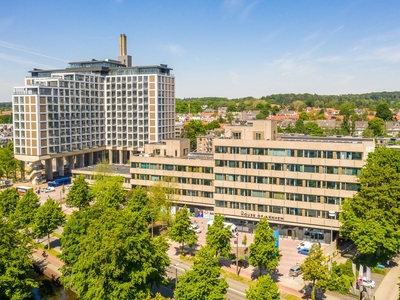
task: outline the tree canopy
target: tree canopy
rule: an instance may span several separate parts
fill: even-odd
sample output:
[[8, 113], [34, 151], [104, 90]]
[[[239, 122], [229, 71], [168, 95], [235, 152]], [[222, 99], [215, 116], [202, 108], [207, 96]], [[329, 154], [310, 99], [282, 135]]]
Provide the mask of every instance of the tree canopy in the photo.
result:
[[70, 205], [78, 208], [81, 209], [89, 206], [90, 202], [94, 199], [94, 196], [89, 186], [89, 185], [85, 179], [84, 175], [79, 175], [73, 182], [72, 186], [68, 194], [67, 193], [66, 204]]
[[353, 198], [345, 199], [340, 216], [340, 220], [342, 224], [341, 230], [342, 234], [354, 241], [360, 253], [368, 255], [382, 255], [389, 257], [396, 253], [400, 247], [400, 153], [397, 149], [387, 148], [376, 148], [374, 152], [369, 154], [367, 161], [359, 176], [360, 190]]
[[227, 257], [231, 250], [231, 244], [230, 240], [233, 236], [230, 228], [225, 226], [223, 216], [217, 213], [214, 218], [213, 225], [209, 226], [206, 234], [206, 241], [207, 245], [214, 254], [216, 256], [222, 256]]
[[256, 229], [254, 238], [254, 242], [250, 245], [249, 250], [250, 250], [249, 263], [253, 265], [258, 267], [259, 271], [259, 276], [263, 275], [262, 271], [263, 267], [268, 271], [272, 271], [279, 265], [279, 261], [281, 256], [280, 251], [276, 246], [276, 242], [273, 236], [274, 232], [270, 227], [268, 222], [264, 216], [260, 221]]
[[35, 275], [32, 266], [33, 262], [32, 255], [32, 250], [29, 245], [30, 239], [22, 233], [17, 230], [15, 226], [7, 221], [3, 218], [0, 218], [0, 299], [23, 300], [28, 298], [32, 293], [32, 289], [38, 286], [37, 282], [33, 279]]
[[187, 244], [190, 248], [196, 243], [198, 238], [196, 234], [190, 227], [191, 223], [189, 211], [187, 209], [185, 205], [184, 207], [175, 214], [175, 218], [172, 223], [169, 233], [171, 239], [176, 242], [181, 243], [182, 255], [184, 252], [184, 245]]
[[327, 265], [321, 265], [325, 259], [322, 251], [317, 244], [313, 244], [311, 248], [307, 257], [300, 266], [300, 267], [303, 272], [303, 280], [312, 282], [312, 289], [311, 298], [314, 300], [315, 298], [315, 287], [318, 286], [322, 287], [324, 283], [325, 284], [328, 277], [328, 270]]
[[21, 227], [26, 228], [30, 227], [34, 222], [35, 215], [40, 205], [39, 197], [37, 195], [33, 190], [34, 189], [29, 189], [21, 198], [18, 202], [16, 208], [11, 217], [13, 221], [14, 219]]
[[263, 276], [257, 280], [257, 282], [255, 286], [251, 286], [247, 291], [246, 289], [246, 300], [277, 300], [281, 299], [279, 289], [277, 285], [271, 277], [271, 276], [267, 274], [267, 275]]
[[0, 216], [10, 217], [14, 212], [20, 199], [19, 195], [16, 189], [14, 188], [8, 188], [1, 192], [0, 193]]
[[196, 147], [197, 140], [197, 136], [204, 135], [206, 134], [206, 130], [205, 127], [201, 121], [192, 119], [188, 124], [184, 126], [184, 137], [190, 139], [190, 145], [191, 149], [195, 149]]
[[175, 298], [181, 300], [194, 300], [192, 299], [201, 300], [220, 300], [225, 299], [225, 296], [228, 284], [224, 278], [220, 278], [221, 274], [221, 270], [218, 264], [218, 258], [214, 256], [214, 251], [207, 246], [201, 248], [197, 253], [192, 269], [185, 272], [185, 274], [179, 277], [178, 283], [175, 292]]

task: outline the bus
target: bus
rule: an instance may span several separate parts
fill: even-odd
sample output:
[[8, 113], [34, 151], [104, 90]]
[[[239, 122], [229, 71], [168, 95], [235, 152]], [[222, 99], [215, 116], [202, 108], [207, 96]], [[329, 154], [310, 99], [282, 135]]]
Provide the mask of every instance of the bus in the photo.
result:
[[21, 196], [25, 194], [28, 190], [33, 189], [32, 187], [24, 186], [17, 186], [16, 189], [19, 194], [20, 196], [21, 194]]
[[[223, 223], [225, 228], [229, 228], [232, 233], [233, 237], [237, 237], [238, 235], [238, 233], [236, 225], [232, 223], [226, 222]], [[213, 225], [213, 220], [211, 220], [207, 222], [207, 229], [211, 226]]]

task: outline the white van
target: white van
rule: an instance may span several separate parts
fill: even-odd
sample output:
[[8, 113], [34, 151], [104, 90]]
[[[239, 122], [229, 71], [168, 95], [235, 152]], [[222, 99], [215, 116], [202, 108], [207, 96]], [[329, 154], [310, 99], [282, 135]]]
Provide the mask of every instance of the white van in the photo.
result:
[[[238, 235], [238, 233], [236, 225], [232, 223], [224, 222], [224, 226], [225, 228], [229, 227], [231, 232], [232, 232], [233, 237], [237, 237]], [[213, 225], [213, 220], [211, 220], [207, 222], [207, 229], [211, 226]]]
[[297, 245], [297, 249], [299, 250], [304, 249], [311, 249], [311, 248], [313, 244], [312, 242], [311, 242], [306, 241], [302, 242]]

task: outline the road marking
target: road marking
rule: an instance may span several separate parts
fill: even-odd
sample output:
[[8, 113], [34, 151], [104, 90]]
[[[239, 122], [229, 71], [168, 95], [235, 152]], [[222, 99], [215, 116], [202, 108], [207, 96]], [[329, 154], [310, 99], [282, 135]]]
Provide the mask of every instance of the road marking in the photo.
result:
[[228, 287], [228, 290], [230, 290], [240, 295], [246, 296], [244, 295], [246, 294], [235, 289]]

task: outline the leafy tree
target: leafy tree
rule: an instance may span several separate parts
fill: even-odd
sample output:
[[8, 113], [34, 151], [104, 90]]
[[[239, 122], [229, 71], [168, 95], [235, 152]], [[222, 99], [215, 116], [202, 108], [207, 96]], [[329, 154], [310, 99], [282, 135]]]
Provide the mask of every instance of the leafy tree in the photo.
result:
[[296, 122], [295, 124], [294, 131], [297, 133], [303, 133], [305, 132], [305, 128], [303, 119], [299, 118]]
[[211, 122], [206, 125], [206, 129], [208, 130], [212, 130], [217, 128], [221, 128], [220, 123], [218, 120], [215, 120]]
[[280, 294], [279, 289], [277, 285], [273, 280], [270, 275], [267, 274], [266, 276], [261, 276], [263, 277], [259, 278], [256, 285], [249, 288], [249, 290], [246, 290], [246, 299], [249, 300], [279, 300], [280, 298]]
[[37, 283], [34, 279], [34, 272], [32, 267], [33, 263], [32, 254], [32, 249], [29, 245], [30, 241], [28, 237], [16, 229], [15, 226], [3, 218], [0, 218], [0, 299], [23, 300], [31, 296], [33, 288], [38, 287]]
[[319, 125], [315, 122], [307, 122], [309, 123], [305, 124], [305, 131], [309, 133], [312, 136], [324, 136], [324, 133], [322, 128], [318, 126]]
[[37, 237], [42, 237], [47, 235], [48, 245], [48, 249], [50, 249], [50, 234], [65, 222], [65, 216], [61, 208], [52, 198], [48, 198], [44, 205], [40, 206], [37, 211], [35, 215], [34, 222], [32, 227], [34, 235]]
[[383, 136], [385, 133], [385, 124], [384, 120], [376, 117], [375, 118], [368, 121], [368, 125], [367, 129], [371, 130], [373, 133], [374, 137], [381, 136]]
[[8, 188], [1, 192], [0, 195], [0, 216], [10, 217], [14, 212], [20, 199], [19, 195], [16, 189], [14, 188]]
[[184, 246], [186, 242], [190, 248], [196, 243], [198, 238], [195, 232], [190, 228], [191, 222], [189, 213], [185, 205], [184, 207], [175, 214], [175, 218], [170, 229], [169, 235], [172, 240], [176, 242], [181, 243], [182, 254], [184, 254]]
[[317, 286], [322, 287], [324, 282], [328, 277], [328, 272], [327, 265], [322, 265], [322, 263], [325, 259], [322, 251], [317, 244], [313, 244], [309, 252], [309, 254], [300, 267], [303, 272], [303, 280], [312, 282], [312, 286], [311, 297], [314, 300], [315, 298], [315, 287]]
[[400, 192], [399, 188], [400, 182], [400, 153], [397, 149], [387, 148], [376, 148], [374, 152], [369, 154], [366, 163], [359, 176], [360, 190], [352, 199], [345, 199], [340, 216], [340, 220], [342, 224], [341, 230], [342, 234], [353, 241], [357, 247], [358, 251], [362, 254], [390, 257], [397, 252], [400, 247]]
[[96, 202], [96, 204], [104, 209], [109, 208], [116, 208], [116, 209], [120, 208], [122, 204], [126, 202], [126, 193], [122, 185], [124, 180], [123, 176], [111, 176], [109, 177], [97, 178], [92, 188]]
[[208, 228], [206, 236], [206, 243], [215, 256], [222, 256], [227, 257], [231, 250], [231, 245], [230, 240], [233, 236], [230, 228], [225, 226], [223, 216], [219, 214], [216, 214], [212, 225]]
[[152, 284], [160, 285], [165, 282], [166, 269], [170, 262], [166, 252], [169, 246], [163, 236], [151, 240], [147, 227], [147, 223], [140, 212], [132, 212], [128, 210], [118, 210], [110, 208], [105, 210], [99, 218], [91, 221], [86, 234], [80, 239], [80, 253], [77, 260], [73, 265], [69, 276], [65, 282], [71, 284], [76, 291], [80, 299], [119, 299], [123, 300], [134, 299], [145, 299], [151, 291]]
[[276, 246], [276, 242], [273, 236], [274, 232], [270, 227], [268, 222], [264, 216], [260, 221], [256, 229], [254, 238], [254, 242], [250, 245], [249, 250], [250, 250], [249, 263], [253, 265], [258, 267], [259, 271], [259, 276], [262, 276], [262, 268], [264, 267], [266, 270], [271, 271], [275, 269], [279, 264], [279, 262], [281, 255], [279, 250]]
[[16, 159], [15, 159], [13, 155], [13, 151], [8, 147], [4, 148], [0, 148], [0, 174], [8, 179], [10, 178], [13, 173], [14, 175], [14, 179], [15, 179], [17, 171], [20, 167], [20, 162]]
[[337, 264], [337, 262], [332, 262], [332, 271], [328, 281], [327, 282], [326, 288], [331, 291], [336, 291], [341, 293], [346, 294], [351, 286], [355, 278], [352, 271], [352, 262], [349, 258], [345, 264]]
[[206, 130], [205, 127], [200, 120], [196, 120], [192, 119], [188, 124], [184, 126], [184, 137], [190, 139], [190, 143], [191, 149], [195, 149], [196, 147], [197, 140], [197, 136], [204, 135], [206, 134]]
[[306, 104], [302, 101], [298, 100], [293, 102], [293, 106], [294, 110], [298, 112], [298, 111], [302, 111], [304, 109], [305, 105]]
[[379, 103], [376, 108], [376, 112], [375, 117], [378, 118], [379, 118], [385, 121], [392, 121], [393, 119], [393, 114], [389, 107], [388, 103], [384, 102], [380, 103]]
[[128, 207], [131, 211], [135, 212], [139, 212], [144, 210], [145, 209], [146, 209], [149, 204], [149, 197], [147, 193], [143, 188], [144, 187], [139, 186], [132, 190], [132, 192], [130, 198], [128, 202]]
[[72, 206], [77, 207], [80, 209], [84, 208], [89, 206], [91, 201], [94, 199], [94, 195], [90, 189], [89, 185], [85, 179], [84, 175], [79, 175], [73, 182], [72, 187], [71, 187], [66, 199], [66, 204]]
[[33, 189], [29, 189], [21, 198], [18, 202], [16, 208], [12, 215], [12, 219], [19, 223], [23, 228], [28, 228], [33, 224], [34, 218], [37, 211], [40, 206], [40, 202], [39, 198]]
[[299, 114], [299, 119], [304, 121], [309, 120], [310, 120], [310, 117], [306, 114], [308, 113], [302, 112]]
[[226, 119], [229, 124], [231, 124], [234, 119], [234, 115], [230, 112], [229, 111], [226, 115]]
[[109, 177], [113, 176], [115, 174], [113, 166], [110, 164], [108, 159], [104, 158], [97, 163], [94, 169], [95, 176], [94, 174], [95, 181], [96, 180], [100, 180]]
[[214, 256], [214, 251], [208, 247], [202, 247], [197, 253], [192, 270], [186, 271], [184, 275], [180, 276], [175, 292], [175, 298], [181, 300], [211, 300], [209, 299], [218, 300], [225, 299], [225, 296], [228, 284], [224, 278], [220, 278], [221, 274], [221, 270], [218, 264], [218, 258]]

